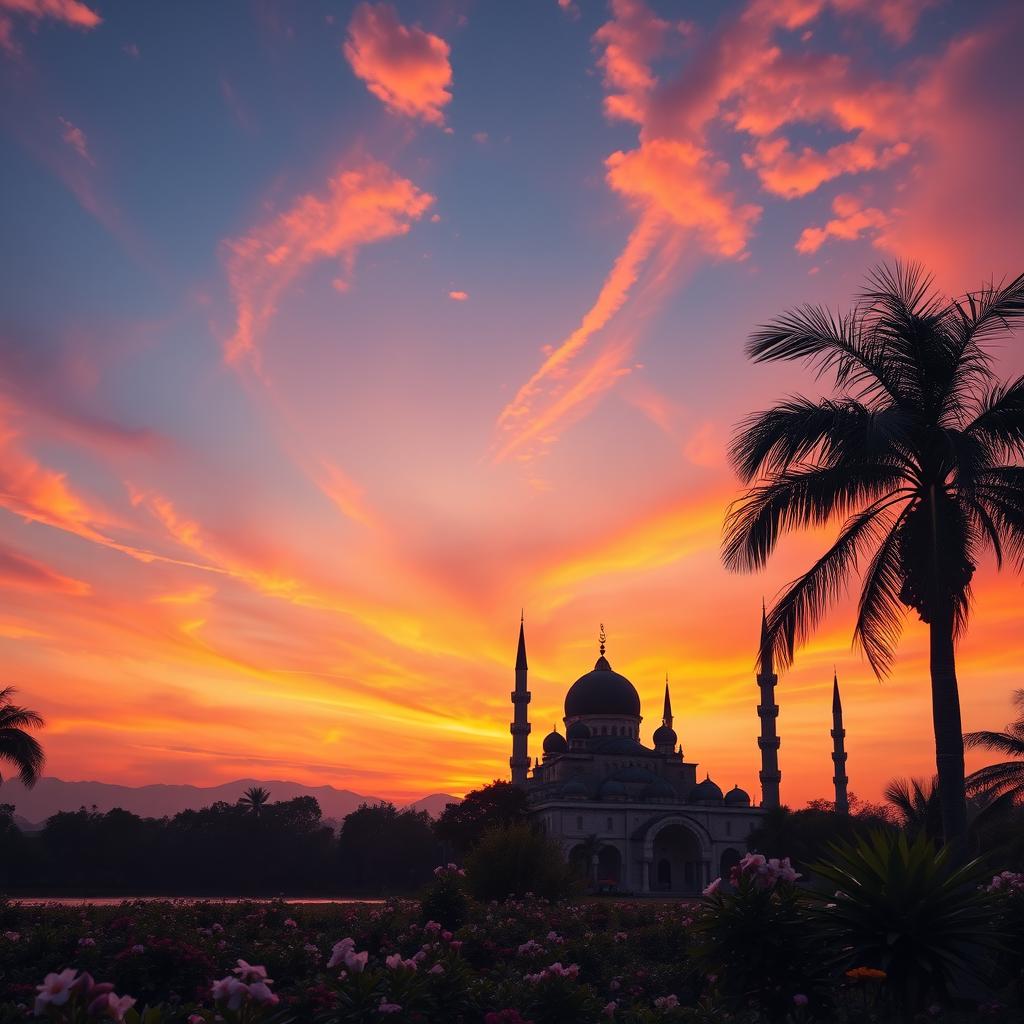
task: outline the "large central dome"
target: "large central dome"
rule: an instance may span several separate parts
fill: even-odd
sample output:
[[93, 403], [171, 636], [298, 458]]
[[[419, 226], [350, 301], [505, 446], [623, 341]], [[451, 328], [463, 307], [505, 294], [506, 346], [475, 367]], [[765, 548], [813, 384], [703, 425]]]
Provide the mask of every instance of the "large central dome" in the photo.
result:
[[566, 694], [564, 707], [566, 719], [596, 715], [607, 715], [640, 718], [640, 698], [632, 683], [625, 677], [613, 671], [607, 659], [602, 655], [595, 664], [594, 670], [580, 677], [570, 688]]

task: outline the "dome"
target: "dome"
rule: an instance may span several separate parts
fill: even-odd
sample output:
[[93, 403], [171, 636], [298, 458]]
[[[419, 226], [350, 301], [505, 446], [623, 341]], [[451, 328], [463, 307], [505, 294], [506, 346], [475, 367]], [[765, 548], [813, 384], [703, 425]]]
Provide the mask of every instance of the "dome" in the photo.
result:
[[543, 750], [544, 754], [565, 752], [568, 748], [567, 739], [555, 730], [548, 734], [543, 741]]
[[584, 799], [588, 797], [588, 791], [584, 782], [577, 778], [574, 778], [567, 782], [562, 789], [562, 796], [568, 798], [579, 798]]
[[670, 746], [675, 747], [678, 741], [677, 735], [673, 729], [666, 725], [662, 725], [653, 733], [653, 741], [656, 746]]
[[602, 655], [598, 660], [593, 670], [575, 681], [566, 694], [564, 708], [566, 718], [595, 715], [613, 715], [640, 718], [640, 700], [637, 691], [628, 679], [612, 670], [606, 658]]
[[725, 804], [733, 806], [749, 806], [751, 802], [748, 794], [737, 786], [735, 786], [724, 797]]
[[566, 738], [568, 741], [583, 740], [591, 739], [591, 731], [585, 723], [581, 721], [576, 721], [567, 728]]
[[641, 798], [666, 799], [676, 797], [675, 790], [669, 781], [663, 778], [658, 777], [647, 786], [641, 794]]
[[623, 798], [627, 796], [627, 791], [622, 782], [614, 778], [605, 781], [601, 787], [600, 793], [602, 798]]
[[700, 783], [690, 792], [688, 800], [692, 803], [717, 803], [723, 801], [723, 794], [721, 789], [707, 776], [705, 780]]

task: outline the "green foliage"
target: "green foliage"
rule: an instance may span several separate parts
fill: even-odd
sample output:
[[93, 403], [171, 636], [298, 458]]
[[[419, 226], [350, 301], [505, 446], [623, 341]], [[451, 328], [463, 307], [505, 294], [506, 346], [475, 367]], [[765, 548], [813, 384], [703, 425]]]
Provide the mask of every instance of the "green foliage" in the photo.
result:
[[814, 865], [814, 870], [830, 891], [817, 895], [818, 909], [816, 916], [824, 940], [837, 952], [835, 964], [840, 968], [869, 967], [885, 971], [888, 986], [900, 1007], [910, 1011], [923, 1007], [930, 997], [944, 999], [966, 983], [982, 980], [1000, 943], [993, 927], [993, 899], [977, 887], [985, 874], [978, 861], [959, 863], [950, 845], [939, 849], [922, 833], [909, 840], [906, 835], [876, 832], [870, 838], [834, 847], [829, 860]]
[[495, 900], [524, 896], [529, 893], [550, 901], [566, 898], [576, 891], [579, 883], [566, 862], [560, 846], [527, 824], [518, 824], [493, 829], [478, 842], [466, 859], [466, 868], [470, 889], [479, 900]]
[[478, 843], [488, 831], [499, 827], [521, 823], [527, 821], [527, 798], [524, 790], [506, 781], [496, 780], [490, 784], [468, 793], [461, 803], [448, 804], [435, 824], [436, 836], [461, 853], [465, 853]]
[[339, 832], [337, 853], [343, 891], [365, 893], [412, 892], [425, 883], [439, 859], [439, 848], [428, 813], [411, 810], [398, 811], [393, 804], [383, 803], [376, 805], [364, 804], [345, 818]]
[[792, 883], [780, 880], [766, 883], [755, 875], [736, 871], [732, 891], [719, 890], [705, 897], [701, 911], [694, 923], [695, 941], [692, 952], [695, 962], [709, 978], [725, 1006], [735, 1013], [752, 1006], [769, 1022], [785, 1022], [795, 1008], [794, 997], [806, 996], [817, 1013], [830, 1008], [829, 979], [815, 934], [808, 924], [806, 909], [800, 890]]
[[463, 874], [455, 865], [435, 869], [434, 881], [425, 889], [421, 897], [422, 916], [424, 921], [435, 921], [452, 930], [456, 929], [462, 925], [469, 915], [470, 905]]

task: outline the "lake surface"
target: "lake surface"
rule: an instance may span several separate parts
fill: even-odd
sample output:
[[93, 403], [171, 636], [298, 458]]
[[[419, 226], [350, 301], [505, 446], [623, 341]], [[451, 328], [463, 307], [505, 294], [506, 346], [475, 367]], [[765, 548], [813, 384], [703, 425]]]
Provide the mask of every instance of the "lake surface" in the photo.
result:
[[126, 902], [164, 902], [173, 901], [184, 902], [237, 903], [272, 903], [280, 899], [289, 904], [296, 905], [383, 905], [386, 901], [382, 899], [284, 897], [191, 896], [106, 896], [84, 897], [74, 896], [30, 897], [11, 896], [12, 903], [33, 907], [62, 905], [67, 906], [117, 906]]

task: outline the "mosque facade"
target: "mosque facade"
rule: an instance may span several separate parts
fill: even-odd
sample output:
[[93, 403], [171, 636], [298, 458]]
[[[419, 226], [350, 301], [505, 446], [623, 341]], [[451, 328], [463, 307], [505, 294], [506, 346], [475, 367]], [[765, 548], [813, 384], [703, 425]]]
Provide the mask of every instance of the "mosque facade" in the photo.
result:
[[[717, 876], [726, 876], [747, 850], [747, 838], [770, 808], [779, 806], [778, 713], [774, 692], [777, 681], [762, 613], [762, 653], [757, 676], [761, 798], [758, 804], [737, 785], [725, 792], [696, 762], [686, 760], [674, 723], [667, 679], [660, 725], [654, 731], [650, 748], [640, 741], [641, 701], [631, 681], [611, 668], [602, 629], [598, 662], [568, 688], [564, 703], [564, 734], [555, 729], [543, 739], [541, 760], [530, 761], [526, 640], [521, 621], [513, 696], [511, 782], [526, 789], [531, 815], [562, 847], [568, 860], [599, 888], [643, 894], [695, 894]], [[842, 776], [845, 797], [845, 757], [836, 763], [836, 777]], [[841, 719], [834, 719], [833, 738], [842, 727]], [[834, 703], [841, 715], [836, 684]]]

